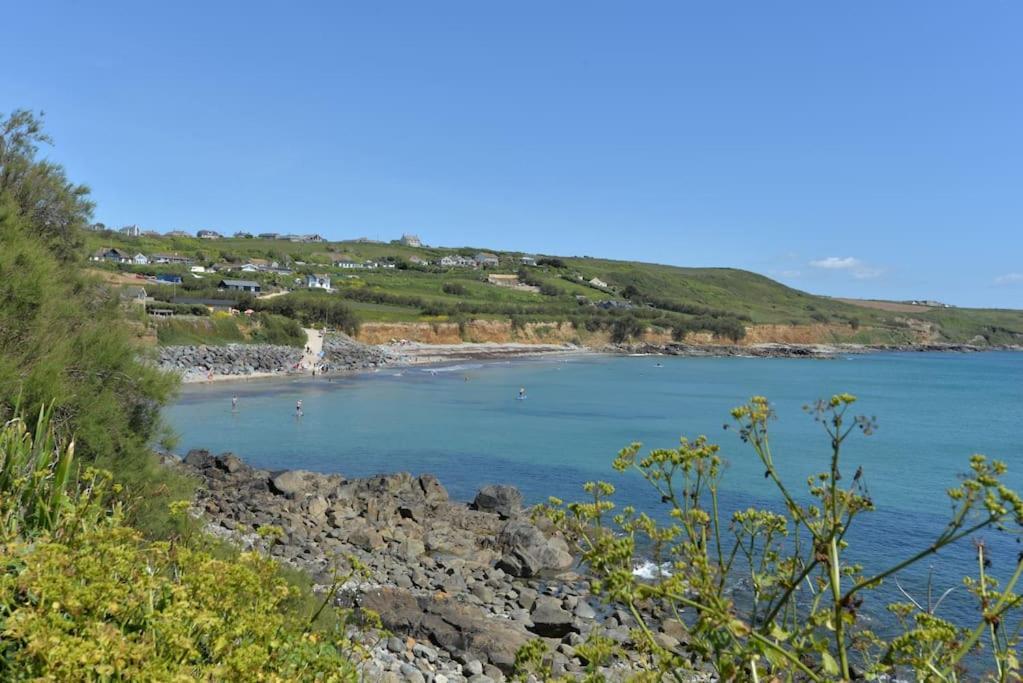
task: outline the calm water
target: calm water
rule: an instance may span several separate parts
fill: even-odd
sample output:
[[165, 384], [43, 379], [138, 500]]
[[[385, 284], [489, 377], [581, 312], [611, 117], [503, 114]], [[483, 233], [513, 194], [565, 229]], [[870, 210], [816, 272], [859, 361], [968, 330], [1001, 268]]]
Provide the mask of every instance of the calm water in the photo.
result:
[[[857, 356], [831, 361], [786, 359], [588, 357], [384, 371], [359, 377], [189, 387], [167, 416], [182, 437], [181, 450], [196, 447], [237, 452], [256, 467], [299, 468], [357, 476], [404, 470], [435, 473], [456, 499], [468, 500], [485, 483], [514, 483], [534, 502], [551, 495], [578, 500], [581, 482], [601, 478], [617, 484], [620, 501], [655, 513], [656, 501], [639, 477], [614, 473], [609, 464], [617, 450], [635, 440], [651, 447], [673, 447], [681, 435], [705, 435], [721, 444], [728, 466], [723, 485], [725, 507], [778, 506], [754, 454], [730, 431], [722, 430], [730, 409], [756, 393], [770, 397], [780, 417], [772, 426], [775, 461], [795, 490], [809, 474], [827, 469], [829, 443], [802, 405], [844, 390], [858, 395], [857, 414], [877, 415], [879, 428], [872, 437], [852, 436], [845, 451], [843, 471], [850, 475], [860, 465], [878, 509], [850, 536], [856, 557], [877, 570], [930, 543], [948, 518], [949, 505], [943, 491], [954, 483], [974, 451], [1009, 462], [1009, 484], [1022, 489], [1023, 354], [897, 354]], [[959, 550], [947, 550], [916, 572], [901, 576], [903, 586], [920, 597], [930, 567], [938, 595], [974, 569], [973, 550], [966, 544]], [[1019, 548], [1014, 539], [986, 533], [996, 573], [1011, 569]], [[965, 592], [959, 587], [942, 609], [943, 617], [962, 618], [971, 608]], [[295, 401], [303, 401], [305, 417], [295, 419]], [[239, 411], [231, 413], [231, 395], [239, 396]], [[528, 400], [515, 400], [520, 386], [528, 390]]]

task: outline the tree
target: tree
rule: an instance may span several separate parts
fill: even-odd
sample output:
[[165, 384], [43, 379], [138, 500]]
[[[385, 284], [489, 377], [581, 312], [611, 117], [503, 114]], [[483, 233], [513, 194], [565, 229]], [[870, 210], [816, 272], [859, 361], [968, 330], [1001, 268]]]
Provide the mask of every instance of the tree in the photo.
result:
[[9, 117], [0, 120], [0, 194], [8, 197], [18, 206], [20, 213], [28, 218], [31, 229], [40, 236], [61, 260], [68, 261], [75, 258], [82, 244], [81, 231], [90, 221], [94, 204], [89, 198], [89, 190], [86, 186], [72, 183], [68, 180], [61, 165], [36, 158], [40, 144], [52, 144], [51, 138], [43, 132], [42, 115], [38, 117], [28, 110], [15, 110]]

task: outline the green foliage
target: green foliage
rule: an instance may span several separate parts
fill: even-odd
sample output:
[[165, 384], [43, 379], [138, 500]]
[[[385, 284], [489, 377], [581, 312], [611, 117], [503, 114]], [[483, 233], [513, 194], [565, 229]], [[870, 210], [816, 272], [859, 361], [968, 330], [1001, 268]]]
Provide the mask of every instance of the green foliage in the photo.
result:
[[[41, 413], [32, 432], [22, 419], [9, 420], [0, 430], [0, 680], [294, 680], [357, 681], [356, 661], [366, 651], [348, 636], [351, 629], [379, 625], [371, 616], [352, 612], [330, 619], [323, 618], [339, 586], [355, 574], [340, 575], [314, 611], [307, 608], [311, 594], [288, 581], [274, 562], [256, 553], [231, 553], [218, 558], [204, 541], [181, 536], [175, 543], [146, 541], [140, 532], [125, 525], [117, 498], [121, 487], [110, 484], [112, 476], [89, 468], [79, 477], [73, 462], [74, 446], [57, 438], [47, 412]], [[181, 501], [172, 506], [181, 516], [189, 504]]]
[[0, 197], [6, 197], [18, 207], [18, 211], [32, 224], [38, 237], [64, 262], [73, 259], [82, 242], [80, 229], [85, 226], [91, 216], [93, 205], [88, 198], [88, 187], [69, 182], [62, 167], [49, 161], [36, 159], [39, 144], [52, 144], [52, 140], [43, 132], [41, 118], [26, 110], [17, 110], [5, 119], [0, 119]]
[[194, 318], [183, 318], [173, 317], [155, 321], [158, 341], [162, 345], [219, 345], [233, 343], [243, 343], [247, 340], [236, 319], [228, 316], [215, 315], [210, 317]]
[[162, 524], [167, 497], [187, 494], [189, 483], [161, 469], [146, 445], [162, 431], [159, 408], [173, 393], [177, 379], [140, 361], [138, 348], [120, 309], [118, 297], [107, 285], [85, 276], [67, 260], [70, 251], [80, 240], [79, 227], [89, 213], [83, 187], [68, 184], [58, 166], [34, 159], [36, 142], [45, 140], [32, 116], [22, 113], [0, 125], [0, 295], [0, 420], [10, 420], [19, 414], [36, 415], [47, 405], [56, 436], [67, 439], [74, 432], [77, 458], [116, 472], [119, 481], [130, 484], [139, 501], [132, 508], [133, 519], [153, 529]]
[[307, 341], [307, 335], [300, 323], [293, 319], [279, 315], [268, 313], [260, 313], [255, 320], [255, 325], [251, 332], [251, 341], [258, 343], [300, 347], [304, 347]]
[[[845, 560], [848, 530], [859, 516], [875, 509], [863, 486], [860, 471], [844, 482], [840, 472], [842, 445], [854, 431], [871, 434], [874, 420], [846, 415], [855, 398], [843, 393], [807, 408], [826, 431], [830, 447], [829, 468], [807, 480], [811, 503], [800, 503], [779, 475], [767, 430], [774, 413], [765, 398], [757, 397], [732, 411], [740, 439], [751, 446], [781, 502], [779, 511], [752, 508], [734, 513], [729, 521], [720, 519], [718, 493], [723, 464], [717, 447], [704, 438], [682, 439], [679, 447], [640, 454], [640, 443], [623, 449], [613, 463], [616, 470], [639, 472], [667, 508], [671, 522], [665, 526], [629, 507], [618, 511], [611, 499], [615, 487], [605, 482], [586, 483], [587, 501], [567, 504], [555, 499], [543, 510], [559, 529], [576, 540], [584, 561], [596, 576], [591, 588], [610, 602], [625, 606], [640, 622], [638, 633], [655, 669], [679, 681], [687, 664], [657, 644], [638, 607], [676, 615], [689, 634], [687, 649], [712, 666], [720, 680], [832, 681], [895, 676], [908, 667], [920, 681], [967, 681], [961, 669], [964, 659], [984, 649], [992, 661], [990, 679], [1000, 681], [1019, 680], [1019, 596], [1015, 593], [1023, 570], [1023, 556], [1002, 583], [990, 576], [982, 544], [978, 550], [978, 578], [967, 577], [966, 585], [977, 598], [976, 624], [963, 628], [937, 617], [932, 606], [897, 603], [887, 607], [902, 623], [902, 633], [887, 641], [872, 633], [859, 611], [865, 595], [887, 579], [944, 549], [983, 530], [997, 533], [1023, 524], [1023, 501], [1001, 481], [1007, 467], [977, 454], [970, 459], [970, 473], [948, 492], [953, 512], [948, 524], [932, 543], [874, 575]], [[641, 538], [653, 549], [654, 563], [669, 562], [670, 572], [649, 583], [633, 576], [636, 545]], [[740, 606], [730, 592], [736, 580], [751, 586], [751, 604]]]
[[358, 331], [359, 321], [356, 315], [344, 301], [329, 293], [317, 291], [295, 291], [282, 296], [266, 299], [258, 299], [253, 303], [256, 310], [269, 312], [301, 321], [305, 325], [310, 326], [316, 324], [336, 328], [353, 335]]
[[444, 283], [442, 290], [444, 293], [456, 296], [465, 296], [468, 292], [465, 286], [460, 283], [454, 282], [452, 283]]

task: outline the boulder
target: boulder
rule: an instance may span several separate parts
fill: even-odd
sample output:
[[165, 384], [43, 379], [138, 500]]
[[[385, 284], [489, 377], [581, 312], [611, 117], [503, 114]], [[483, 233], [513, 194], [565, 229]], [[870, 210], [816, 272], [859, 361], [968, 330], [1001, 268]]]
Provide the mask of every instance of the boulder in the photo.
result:
[[238, 456], [230, 452], [226, 452], [216, 457], [214, 461], [215, 466], [225, 472], [232, 474], [242, 471], [248, 467]]
[[574, 625], [573, 616], [561, 606], [561, 601], [555, 598], [545, 596], [538, 599], [530, 615], [533, 624], [529, 629], [542, 637], [556, 638], [560, 639], [572, 632], [577, 630]]
[[548, 538], [535, 526], [526, 520], [510, 520], [501, 532], [498, 543], [504, 553], [497, 566], [511, 575], [518, 577], [531, 577], [546, 569], [560, 571], [571, 567], [574, 561], [564, 540], [559, 537]]
[[436, 477], [431, 474], [426, 474], [418, 477], [418, 484], [428, 502], [433, 503], [444, 502], [448, 500], [448, 494], [446, 490]]
[[521, 512], [522, 506], [522, 495], [516, 487], [504, 485], [488, 485], [479, 490], [473, 502], [473, 507], [480, 511], [496, 513], [502, 518], [507, 519]]
[[199, 469], [205, 469], [213, 465], [213, 458], [209, 451], [204, 449], [191, 449], [186, 455], [183, 461], [186, 465]]

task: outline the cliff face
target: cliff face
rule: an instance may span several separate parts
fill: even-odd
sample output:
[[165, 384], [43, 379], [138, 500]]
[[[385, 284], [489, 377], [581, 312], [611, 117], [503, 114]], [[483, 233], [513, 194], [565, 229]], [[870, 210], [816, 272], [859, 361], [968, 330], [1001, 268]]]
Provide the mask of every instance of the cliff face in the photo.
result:
[[[593, 347], [603, 347], [610, 343], [609, 334], [603, 331], [593, 332], [575, 328], [569, 322], [529, 323], [515, 329], [509, 321], [487, 320], [475, 320], [461, 325], [446, 322], [428, 323], [363, 323], [357, 337], [358, 341], [368, 344], [385, 344], [400, 340], [405, 340], [429, 344], [456, 344], [464, 342], [523, 343], [545, 344], [570, 343]], [[891, 331], [872, 328], [852, 329], [848, 324], [815, 324], [793, 325], [767, 324], [747, 325], [745, 338], [738, 343], [743, 346], [769, 343], [796, 344], [867, 343], [929, 343], [937, 340], [931, 325], [920, 321], [907, 321], [907, 327], [894, 339]], [[694, 333], [687, 336], [686, 343], [704, 345], [734, 345], [731, 340], [715, 338], [711, 333]], [[640, 341], [652, 343], [667, 343], [672, 341], [670, 334], [648, 330]]]

